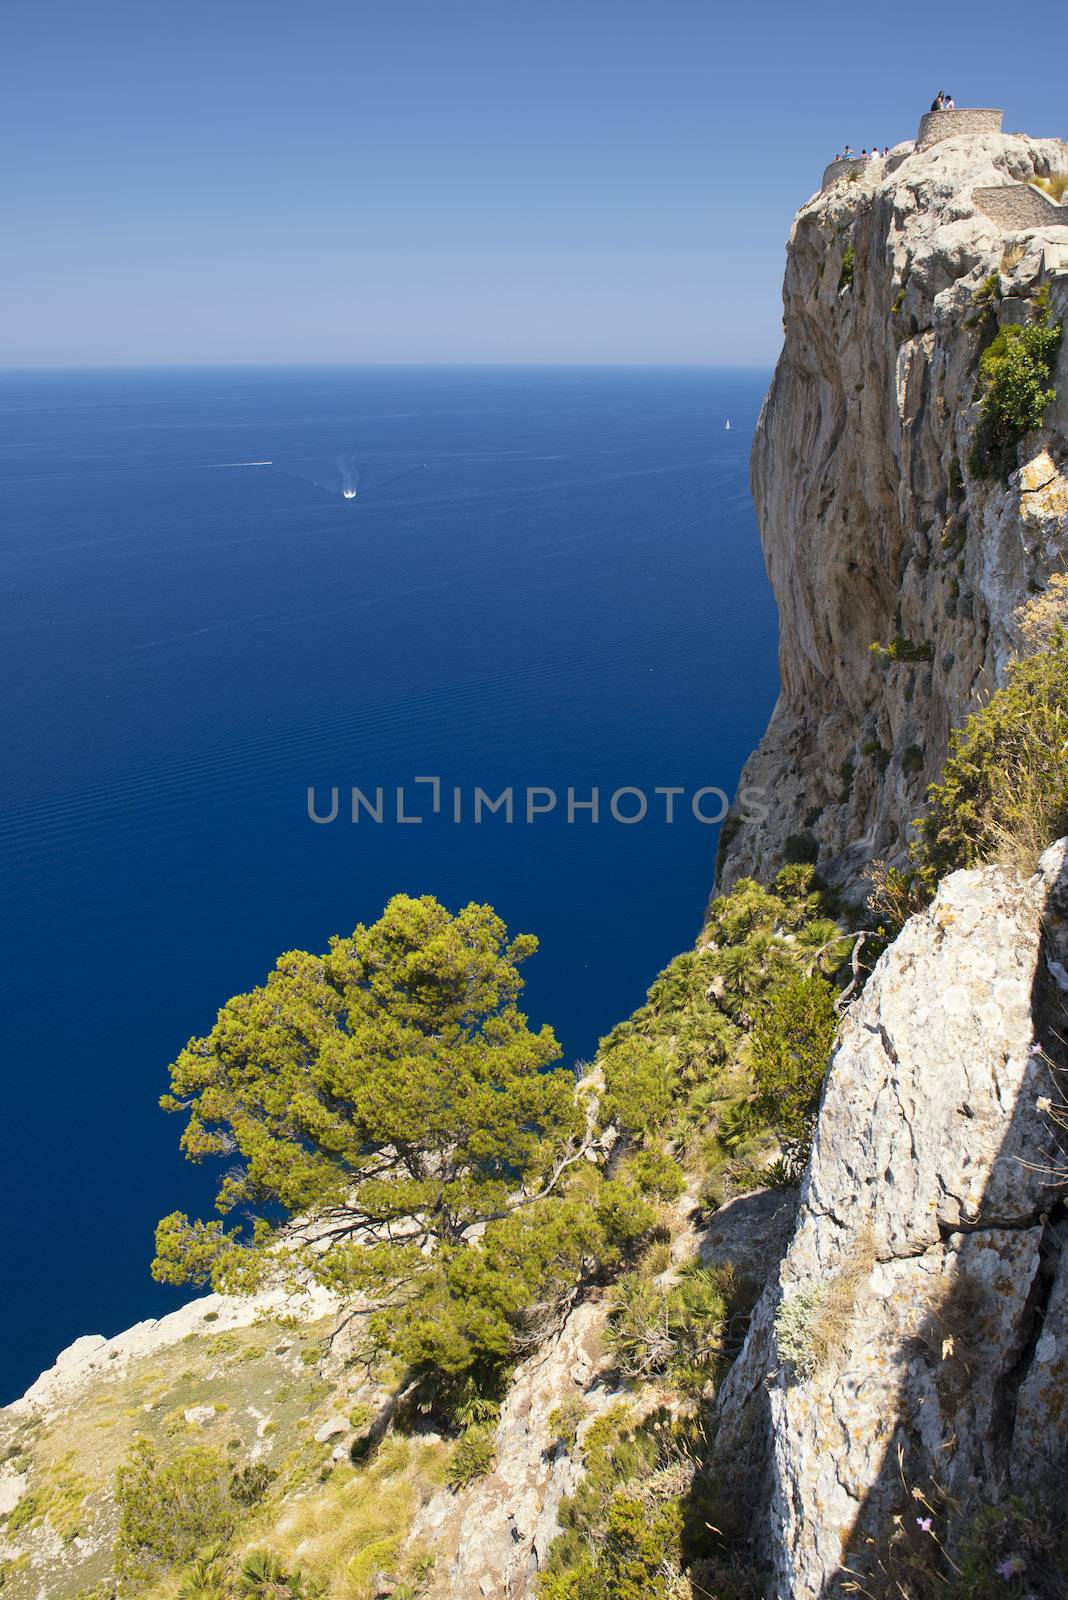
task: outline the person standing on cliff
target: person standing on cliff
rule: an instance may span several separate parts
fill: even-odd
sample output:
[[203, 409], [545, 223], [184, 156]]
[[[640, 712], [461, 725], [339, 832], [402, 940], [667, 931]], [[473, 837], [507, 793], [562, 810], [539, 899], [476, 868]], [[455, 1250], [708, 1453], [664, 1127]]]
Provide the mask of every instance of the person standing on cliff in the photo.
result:
[[945, 93], [940, 89], [931, 106], [930, 110], [933, 112], [945, 109]]
[[946, 94], [944, 101], [943, 109], [947, 110], [951, 110], [955, 109], [955, 103], [951, 94]]

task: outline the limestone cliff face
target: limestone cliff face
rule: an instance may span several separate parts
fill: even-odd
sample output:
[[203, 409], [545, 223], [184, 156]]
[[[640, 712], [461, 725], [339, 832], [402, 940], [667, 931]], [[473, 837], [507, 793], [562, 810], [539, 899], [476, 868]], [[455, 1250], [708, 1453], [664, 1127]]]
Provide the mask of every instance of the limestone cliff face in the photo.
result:
[[[1062, 210], [1048, 205], [1049, 223], [1009, 232], [982, 209], [984, 192], [1037, 198], [1034, 190], [1004, 187], [1068, 165], [1065, 143], [991, 134], [945, 141], [923, 151], [908, 144], [818, 194], [800, 210], [792, 230], [784, 285], [785, 343], [757, 429], [751, 476], [765, 557], [779, 609], [781, 694], [763, 741], [745, 768], [743, 784], [763, 788], [770, 816], [739, 828], [726, 851], [720, 879], [725, 887], [748, 872], [764, 879], [781, 863], [789, 836], [802, 836], [830, 876], [849, 881], [874, 857], [900, 858], [927, 784], [939, 772], [950, 730], [1000, 678], [1017, 639], [1014, 614], [1068, 559], [1068, 340], [1061, 346], [1057, 403], [1020, 452], [1022, 468], [1008, 485], [972, 479], [967, 464], [980, 338], [973, 295], [990, 273], [999, 273], [1001, 320], [1022, 320], [1028, 295], [1048, 280], [1057, 317], [1068, 307], [1068, 234]], [[907, 639], [918, 659], [881, 664], [870, 647]]]
[[1068, 878], [1065, 840], [1046, 853], [1037, 876], [1024, 882], [996, 866], [955, 873], [887, 951], [841, 1028], [824, 1093], [815, 1145], [793, 1240], [758, 1309], [745, 1347], [717, 1398], [720, 1469], [746, 1481], [753, 1534], [774, 1575], [774, 1600], [819, 1600], [848, 1591], [847, 1577], [886, 1561], [895, 1525], [915, 1532], [916, 1513], [930, 1509], [934, 1535], [950, 1547], [980, 1509], [1063, 1486], [1068, 1448], [1063, 1422], [1068, 1366], [1068, 1234], [1065, 1221], [1066, 1159], [1057, 1122], [1066, 1023]]

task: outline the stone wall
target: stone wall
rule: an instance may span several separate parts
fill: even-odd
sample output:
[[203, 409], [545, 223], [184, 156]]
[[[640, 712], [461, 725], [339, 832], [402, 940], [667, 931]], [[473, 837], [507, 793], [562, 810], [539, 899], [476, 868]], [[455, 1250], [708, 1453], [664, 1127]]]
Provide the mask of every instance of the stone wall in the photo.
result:
[[1003, 112], [999, 109], [985, 108], [963, 108], [944, 111], [932, 111], [923, 116], [920, 123], [917, 138], [917, 148], [921, 150], [948, 138], [1001, 132]]
[[841, 178], [853, 172], [862, 173], [868, 163], [865, 158], [857, 157], [855, 158], [844, 158], [833, 161], [824, 171], [821, 183], [821, 191], [826, 189]]
[[973, 190], [972, 199], [980, 210], [1005, 230], [1022, 230], [1055, 226], [1068, 226], [1068, 206], [1059, 205], [1041, 190], [1027, 183], [1013, 183], [995, 187], [981, 187]]

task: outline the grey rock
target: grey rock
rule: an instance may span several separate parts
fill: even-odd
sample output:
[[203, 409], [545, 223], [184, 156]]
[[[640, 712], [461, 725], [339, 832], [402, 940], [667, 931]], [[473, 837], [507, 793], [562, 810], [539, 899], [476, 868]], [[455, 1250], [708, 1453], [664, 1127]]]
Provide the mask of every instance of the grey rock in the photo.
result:
[[[1013, 1492], [1028, 1493], [1065, 1465], [1064, 1411], [1068, 1365], [1068, 1273], [1048, 1219], [1064, 1181], [1064, 1160], [1039, 1101], [1048, 1090], [1048, 1065], [1034, 1048], [1037, 1022], [1052, 1001], [1068, 1013], [1045, 979], [1042, 921], [1049, 905], [1064, 905], [1068, 884], [1063, 840], [1029, 881], [995, 866], [949, 875], [929, 909], [910, 920], [879, 963], [840, 1031], [826, 1083], [812, 1158], [802, 1192], [797, 1227], [779, 1273], [759, 1303], [745, 1347], [720, 1394], [718, 1448], [723, 1469], [746, 1474], [755, 1491], [754, 1535], [774, 1569], [780, 1600], [812, 1600], [835, 1593], [844, 1565], [857, 1566], [908, 1509], [910, 1490], [940, 1483], [962, 1515]], [[814, 1297], [817, 1310], [801, 1320], [810, 1349], [824, 1353], [808, 1376], [779, 1348], [776, 1315], [799, 1294]], [[954, 1538], [956, 1511], [946, 1508], [942, 1537]]]
[[350, 1423], [346, 1417], [336, 1414], [327, 1419], [315, 1432], [314, 1438], [317, 1443], [325, 1443], [338, 1436], [352, 1431]]
[[781, 1259], [792, 1233], [797, 1211], [798, 1198], [796, 1190], [759, 1190], [736, 1197], [718, 1209], [709, 1220], [699, 1240], [699, 1253], [703, 1264], [715, 1266], [732, 1266], [740, 1278], [762, 1286]]
[[[1051, 223], [1010, 237], [974, 203], [973, 191], [1068, 166], [1068, 145], [991, 131], [901, 152], [893, 161], [869, 163], [856, 182], [836, 182], [801, 208], [791, 232], [784, 287], [785, 342], [755, 435], [751, 476], [765, 558], [780, 614], [780, 696], [761, 744], [746, 765], [741, 786], [763, 789], [767, 820], [742, 824], [725, 852], [720, 887], [748, 873], [766, 881], [782, 863], [785, 841], [814, 807], [821, 871], [854, 892], [875, 851], [903, 864], [916, 794], [941, 771], [950, 731], [999, 682], [1021, 638], [1014, 612], [1068, 560], [1068, 339], [1063, 342], [1042, 432], [1024, 442], [1025, 475], [1006, 485], [972, 478], [966, 467], [975, 418], [976, 344], [973, 293], [989, 274], [1000, 272], [1007, 243], [1022, 247], [1022, 258], [1004, 279], [1005, 294], [1021, 306], [1042, 272], [1043, 258], [1065, 231]], [[909, 701], [902, 665], [880, 664], [869, 648], [900, 633], [948, 664]], [[865, 726], [878, 717], [881, 743], [897, 758], [845, 796], [831, 780], [848, 760], [860, 767]], [[911, 742], [924, 746], [924, 766], [910, 785], [900, 782], [900, 754]], [[836, 285], [845, 248], [854, 251], [854, 290], [840, 300]], [[1063, 317], [1068, 303], [1068, 276], [1051, 279], [1052, 314]], [[946, 594], [959, 557], [960, 601]], [[1041, 476], [1027, 468], [1047, 451]]]

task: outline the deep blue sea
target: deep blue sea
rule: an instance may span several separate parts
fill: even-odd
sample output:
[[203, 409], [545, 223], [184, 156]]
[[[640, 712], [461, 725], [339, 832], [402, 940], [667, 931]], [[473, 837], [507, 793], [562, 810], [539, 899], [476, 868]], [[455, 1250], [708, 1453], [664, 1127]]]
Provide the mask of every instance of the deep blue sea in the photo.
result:
[[[4, 1219], [0, 1276], [18, 1314], [4, 1320], [0, 1400], [11, 1399], [78, 1334], [115, 1331], [180, 1301], [148, 1278], [155, 1219], [176, 1207], [205, 1212], [216, 1176], [179, 1158], [180, 1121], [157, 1109], [170, 1059], [231, 994], [257, 983], [284, 948], [323, 949], [330, 934], [374, 918], [392, 892], [433, 893], [454, 908], [475, 898], [542, 941], [527, 970], [527, 1012], [554, 1025], [569, 1060], [588, 1058], [602, 1034], [641, 1001], [652, 976], [696, 935], [712, 879], [717, 830], [693, 820], [688, 797], [707, 784], [733, 792], [741, 763], [761, 733], [776, 694], [776, 629], [747, 486], [749, 442], [768, 375], [744, 370], [394, 369], [181, 370], [0, 374], [0, 547], [3, 563], [3, 1095]], [[516, 790], [516, 814], [452, 821], [453, 788], [467, 809], [475, 788]], [[652, 802], [645, 820], [624, 826], [607, 815], [608, 796], [621, 787], [641, 788]], [[351, 786], [385, 790], [383, 823], [347, 821]], [[566, 819], [566, 789], [602, 791], [602, 820]], [[308, 818], [308, 786], [325, 812], [332, 785], [341, 788], [339, 820], [318, 826]], [[557, 811], [523, 821], [526, 788], [556, 790]], [[673, 825], [655, 786], [684, 788]], [[396, 786], [424, 822], [396, 822]], [[440, 777], [443, 809], [432, 813], [432, 788], [414, 777]], [[346, 473], [360, 492], [341, 498]]]

